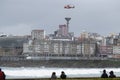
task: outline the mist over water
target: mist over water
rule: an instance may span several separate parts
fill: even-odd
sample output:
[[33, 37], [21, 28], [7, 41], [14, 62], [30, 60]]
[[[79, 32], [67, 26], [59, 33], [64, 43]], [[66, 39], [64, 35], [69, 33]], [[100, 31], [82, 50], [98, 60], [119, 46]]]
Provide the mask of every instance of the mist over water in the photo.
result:
[[6, 78], [50, 78], [52, 73], [52, 72], [56, 72], [57, 77], [59, 77], [61, 73], [61, 71], [64, 71], [66, 73], [67, 77], [100, 77], [102, 73], [103, 69], [106, 69], [107, 73], [109, 74], [110, 71], [113, 70], [116, 76], [119, 77], [120, 75], [120, 68], [53, 68], [37, 67], [15, 67], [17, 68], [11, 67], [2, 67], [2, 69], [5, 73], [6, 74]]

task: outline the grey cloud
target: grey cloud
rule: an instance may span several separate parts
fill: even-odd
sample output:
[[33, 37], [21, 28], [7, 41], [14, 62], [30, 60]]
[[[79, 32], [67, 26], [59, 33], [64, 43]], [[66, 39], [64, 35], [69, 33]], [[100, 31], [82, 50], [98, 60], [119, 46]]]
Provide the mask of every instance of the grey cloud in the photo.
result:
[[[101, 34], [106, 34], [113, 31], [114, 32], [118, 32], [120, 24], [119, 22], [120, 20], [120, 0], [1, 0], [0, 3], [0, 12], [1, 10], [0, 17], [0, 27], [11, 27], [16, 25], [16, 27], [14, 27], [14, 31], [18, 26], [17, 25], [23, 24], [27, 25], [32, 25], [32, 27], [30, 26], [29, 32], [31, 28], [32, 30], [33, 28], [31, 27], [44, 29], [49, 33], [52, 33], [53, 29], [57, 29], [58, 25], [61, 24], [65, 24], [66, 22], [63, 18], [67, 16], [72, 18], [70, 22], [70, 31], [75, 32], [78, 36], [82, 30], [83, 29], [85, 28], [89, 32], [97, 32]], [[75, 5], [75, 9], [67, 10], [64, 9], [64, 5], [67, 4], [73, 4]], [[103, 30], [104, 28], [109, 30]], [[48, 29], [51, 28], [52, 28], [52, 30]], [[26, 30], [26, 32], [28, 32], [27, 29]], [[25, 32], [25, 31], [23, 32], [24, 34]]]

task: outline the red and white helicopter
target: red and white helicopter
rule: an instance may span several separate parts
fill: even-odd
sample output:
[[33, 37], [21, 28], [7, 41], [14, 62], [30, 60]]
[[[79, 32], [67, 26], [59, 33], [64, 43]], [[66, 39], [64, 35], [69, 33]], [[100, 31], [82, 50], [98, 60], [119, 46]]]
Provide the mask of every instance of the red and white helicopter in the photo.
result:
[[71, 4], [67, 4], [69, 5], [65, 5], [64, 8], [66, 9], [70, 9], [75, 8], [75, 6]]

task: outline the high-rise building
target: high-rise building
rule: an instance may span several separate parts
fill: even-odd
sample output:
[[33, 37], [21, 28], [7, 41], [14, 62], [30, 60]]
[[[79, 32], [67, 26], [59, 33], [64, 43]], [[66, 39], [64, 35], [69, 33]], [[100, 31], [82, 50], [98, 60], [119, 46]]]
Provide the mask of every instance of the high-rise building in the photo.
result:
[[32, 30], [31, 35], [33, 40], [34, 39], [44, 39], [45, 37], [45, 31], [43, 30]]
[[66, 36], [68, 35], [68, 29], [66, 25], [65, 24], [63, 25], [59, 25], [59, 35]]

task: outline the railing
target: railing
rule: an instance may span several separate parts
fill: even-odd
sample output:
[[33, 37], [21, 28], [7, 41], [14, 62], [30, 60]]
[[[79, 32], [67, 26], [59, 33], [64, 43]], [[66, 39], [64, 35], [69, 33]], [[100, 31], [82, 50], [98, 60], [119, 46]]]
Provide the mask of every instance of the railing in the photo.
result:
[[74, 56], [57, 56], [59, 55], [55, 56], [51, 55], [49, 56], [0, 56], [0, 61], [18, 61], [25, 60], [23, 61], [30, 60], [109, 60], [107, 58], [95, 57], [88, 57]]

